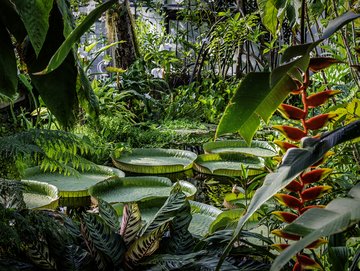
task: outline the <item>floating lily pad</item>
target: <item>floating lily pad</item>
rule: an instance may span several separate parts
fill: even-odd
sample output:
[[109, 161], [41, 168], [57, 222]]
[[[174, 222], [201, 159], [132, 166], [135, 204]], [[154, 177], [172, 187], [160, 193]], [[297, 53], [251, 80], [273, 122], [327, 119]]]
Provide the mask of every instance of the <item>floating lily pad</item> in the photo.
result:
[[79, 175], [74, 175], [66, 176], [59, 173], [46, 172], [42, 172], [39, 167], [30, 168], [26, 170], [25, 175], [25, 179], [35, 180], [41, 182], [45, 182], [51, 184], [55, 186], [59, 189], [59, 195], [62, 197], [82, 197], [89, 196], [88, 189], [97, 183], [105, 180], [115, 176], [121, 177], [125, 176], [124, 172], [115, 168], [108, 167], [104, 166], [99, 166], [95, 169], [81, 171]]
[[243, 176], [243, 166], [247, 171], [247, 175], [255, 175], [260, 173], [264, 171], [264, 159], [239, 153], [219, 153], [215, 154], [207, 154], [199, 155], [194, 164], [194, 169], [202, 173], [209, 174], [217, 175], [234, 176]]
[[120, 157], [113, 157], [113, 161], [114, 165], [122, 170], [136, 173], [149, 174], [158, 174], [171, 173], [183, 171], [192, 168], [193, 162], [197, 156], [195, 153], [188, 151], [183, 150], [169, 149], [147, 148], [143, 149], [137, 148], [138, 149], [133, 149], [129, 152], [123, 152]]
[[[192, 234], [200, 236], [205, 236], [209, 232], [211, 224], [215, 221], [218, 215], [223, 212], [219, 209], [210, 205], [209, 205], [194, 201], [188, 201], [190, 202], [192, 218], [191, 222], [189, 226], [189, 230]], [[138, 203], [142, 219], [144, 223], [148, 223], [155, 215], [159, 210], [164, 203], [166, 199], [155, 199], [151, 200], [143, 201]], [[123, 210], [123, 204], [119, 203], [114, 205], [114, 207], [120, 216], [119, 221], [121, 222]]]
[[59, 197], [59, 191], [55, 186], [42, 182], [28, 180], [24, 180], [21, 182], [25, 184], [25, 189], [23, 193], [24, 200], [26, 204], [27, 208], [31, 209], [36, 208], [56, 208]]
[[210, 230], [210, 226], [217, 217], [217, 216], [221, 214], [222, 211], [217, 208], [213, 206], [194, 201], [190, 201], [191, 208], [192, 218], [191, 222], [189, 226], [189, 231], [193, 234], [197, 235], [202, 236], [206, 235], [209, 231]]
[[[170, 179], [164, 177], [150, 176], [142, 176], [140, 177], [131, 177], [119, 178], [115, 177], [94, 185], [89, 191], [90, 195], [96, 198], [100, 198], [110, 203], [123, 202], [135, 202], [147, 199], [166, 197], [169, 196], [173, 185]], [[193, 197], [196, 192], [196, 187], [186, 181], [179, 181], [183, 191], [187, 197]]]
[[225, 140], [223, 141], [218, 141], [205, 143], [203, 146], [205, 153], [242, 153], [255, 156], [262, 157], [272, 157], [277, 155], [276, 149], [269, 143], [265, 141], [252, 141], [249, 147], [246, 142], [242, 140]]

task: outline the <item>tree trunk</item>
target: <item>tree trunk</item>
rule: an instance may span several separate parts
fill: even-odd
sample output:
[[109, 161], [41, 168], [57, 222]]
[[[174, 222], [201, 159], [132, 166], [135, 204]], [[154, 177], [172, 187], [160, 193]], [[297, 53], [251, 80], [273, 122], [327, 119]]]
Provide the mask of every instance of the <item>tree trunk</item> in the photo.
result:
[[107, 34], [109, 42], [114, 43], [112, 42], [124, 41], [111, 48], [111, 55], [113, 60], [114, 66], [118, 68], [127, 69], [139, 56], [139, 52], [135, 34], [134, 24], [134, 20], [131, 13], [129, 4], [128, 0], [123, 1], [118, 3], [111, 9], [107, 11], [106, 16], [106, 22]]

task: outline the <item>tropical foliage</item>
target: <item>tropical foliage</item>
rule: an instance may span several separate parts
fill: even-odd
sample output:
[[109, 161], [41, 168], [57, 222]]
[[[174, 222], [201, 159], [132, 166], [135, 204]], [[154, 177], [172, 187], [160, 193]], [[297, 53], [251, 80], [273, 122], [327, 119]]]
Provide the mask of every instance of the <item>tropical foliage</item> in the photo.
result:
[[308, 270], [356, 270], [360, 269], [359, 186], [360, 160], [359, 43], [359, 7], [357, 2], [344, 0], [298, 1], [279, 0], [215, 1], [189, 0], [176, 1], [4, 0], [0, 12], [0, 179], [0, 270]]

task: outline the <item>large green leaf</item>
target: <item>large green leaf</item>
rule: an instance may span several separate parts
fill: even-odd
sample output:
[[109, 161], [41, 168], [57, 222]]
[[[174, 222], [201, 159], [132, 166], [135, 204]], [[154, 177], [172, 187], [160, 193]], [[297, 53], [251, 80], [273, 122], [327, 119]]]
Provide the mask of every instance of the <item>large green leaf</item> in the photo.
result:
[[[319, 208], [311, 209], [306, 212], [290, 224], [283, 230], [288, 233], [294, 234], [302, 237], [300, 240], [292, 244], [275, 259], [271, 268], [272, 271], [280, 270], [294, 255], [319, 238], [323, 236], [327, 236], [333, 234], [343, 231], [352, 225], [360, 221], [360, 197], [355, 197], [351, 198], [337, 198], [332, 201], [323, 209]], [[351, 190], [351, 195], [358, 195], [360, 192], [360, 184], [358, 184], [353, 188]]]
[[172, 149], [165, 149], [151, 148], [139, 149], [135, 148], [128, 152], [121, 153], [120, 157], [113, 157], [113, 162], [115, 166], [125, 171], [146, 174], [156, 174], [171, 173], [183, 171], [192, 168], [193, 161], [197, 158], [195, 153], [189, 151]]
[[66, 39], [51, 58], [46, 68], [37, 74], [46, 74], [51, 72], [58, 68], [66, 58], [74, 45], [86, 31], [88, 31], [91, 26], [102, 14], [104, 12], [108, 9], [115, 3], [118, 2], [115, 0], [110, 0], [100, 5], [92, 11], [85, 18], [69, 35]]
[[0, 49], [1, 47], [0, 54], [0, 95], [4, 95], [11, 99], [17, 91], [17, 66], [14, 49], [9, 34], [6, 29], [4, 25], [0, 23]]
[[54, 185], [59, 189], [59, 195], [62, 197], [84, 197], [89, 195], [88, 191], [90, 187], [98, 183], [110, 178], [114, 176], [123, 177], [124, 173], [118, 169], [109, 167], [101, 166], [96, 169], [84, 170], [80, 171], [80, 175], [74, 175], [66, 176], [62, 174], [54, 172], [52, 173], [43, 172], [37, 167], [31, 168], [26, 170], [24, 177], [25, 179], [34, 180]]
[[221, 141], [209, 142], [204, 144], [203, 146], [205, 153], [242, 153], [255, 156], [262, 157], [272, 157], [278, 154], [273, 145], [265, 141], [252, 141], [250, 147], [246, 142], [242, 140], [223, 140]]
[[15, 7], [11, 1], [9, 0], [3, 0], [5, 1], [1, 1], [0, 18], [0, 19], [5, 26], [12, 35], [14, 36], [18, 43], [22, 43], [27, 34], [25, 27]]
[[22, 183], [25, 184], [25, 189], [23, 193], [24, 200], [26, 204], [26, 207], [30, 209], [35, 208], [57, 208], [57, 200], [59, 199], [58, 190], [55, 186], [43, 182], [23, 180]]
[[194, 169], [202, 173], [215, 175], [232, 176], [244, 176], [244, 168], [247, 175], [255, 175], [264, 172], [264, 160], [258, 157], [246, 155], [241, 153], [216, 153], [214, 154], [205, 154], [199, 155], [194, 164]]
[[13, 0], [17, 10], [21, 18], [24, 23], [28, 35], [33, 47], [36, 54], [38, 56], [44, 44], [49, 27], [49, 20], [50, 12], [53, 6], [53, 0]]
[[[234, 233], [233, 238], [227, 247], [224, 256], [228, 253], [231, 248], [233, 243], [238, 237], [243, 227], [248, 220], [260, 207], [263, 204], [280, 190], [290, 183], [294, 179], [304, 170], [318, 161], [323, 157], [326, 152], [334, 146], [348, 140], [350, 140], [360, 136], [360, 121], [356, 121], [346, 126], [325, 134], [318, 139], [312, 138], [307, 138], [302, 141], [303, 148], [292, 148], [287, 151], [279, 168], [273, 173], [268, 174], [265, 179], [263, 184], [255, 193], [244, 216], [239, 221]], [[218, 266], [219, 268], [221, 265], [221, 260]]]
[[[172, 183], [169, 178], [153, 176], [145, 176], [141, 177], [110, 178], [93, 186], [89, 191], [91, 196], [102, 199], [110, 203], [125, 202], [134, 202], [146, 199], [166, 197], [169, 196], [172, 189]], [[184, 182], [180, 182], [184, 192], [188, 197], [192, 197], [196, 192], [196, 188], [189, 183]], [[192, 187], [192, 189], [188, 188]]]

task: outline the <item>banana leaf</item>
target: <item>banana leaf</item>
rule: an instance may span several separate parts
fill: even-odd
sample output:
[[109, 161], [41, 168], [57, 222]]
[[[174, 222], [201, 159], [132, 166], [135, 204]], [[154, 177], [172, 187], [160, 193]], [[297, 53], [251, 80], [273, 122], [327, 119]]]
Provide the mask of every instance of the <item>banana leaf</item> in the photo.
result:
[[25, 184], [25, 189], [23, 193], [24, 200], [27, 208], [31, 209], [40, 208], [49, 208], [53, 209], [57, 207], [58, 203], [59, 196], [59, 192], [57, 188], [53, 185], [41, 182], [28, 180], [22, 180], [22, 183]]
[[264, 159], [259, 157], [251, 156], [239, 153], [217, 153], [215, 154], [205, 154], [199, 155], [194, 164], [194, 169], [199, 172], [207, 174], [215, 175], [236, 176], [244, 176], [244, 168], [247, 175], [256, 175], [260, 173], [264, 172]]
[[143, 149], [139, 148], [135, 148], [128, 152], [124, 152], [118, 157], [112, 157], [114, 165], [122, 170], [130, 172], [146, 174], [158, 174], [171, 173], [183, 171], [187, 170], [192, 168], [193, 162], [197, 157], [195, 153], [189, 151], [172, 149], [148, 148]]
[[[164, 177], [150, 176], [142, 176], [138, 177], [123, 177], [125, 178], [114, 177], [99, 183], [90, 188], [89, 192], [91, 196], [101, 199], [110, 203], [125, 202], [135, 202], [147, 199], [160, 198], [165, 198], [169, 196], [173, 185], [170, 179]], [[188, 182], [180, 181], [181, 188], [187, 197], [193, 197], [196, 192], [196, 187]]]
[[88, 189], [92, 186], [97, 183], [105, 180], [114, 176], [121, 177], [126, 176], [123, 172], [115, 168], [108, 167], [104, 166], [96, 166], [98, 167], [88, 170], [83, 170], [77, 175], [66, 176], [59, 173], [53, 172], [42, 172], [39, 167], [28, 168], [25, 172], [25, 179], [31, 180], [35, 180], [41, 182], [50, 184], [56, 186], [59, 190], [59, 194], [62, 198], [71, 197], [84, 197], [89, 196]]
[[203, 146], [205, 153], [242, 153], [255, 156], [262, 157], [272, 157], [278, 154], [277, 153], [276, 149], [269, 143], [265, 141], [252, 141], [249, 147], [246, 141], [242, 140], [224, 140], [222, 141], [218, 141], [205, 143]]

